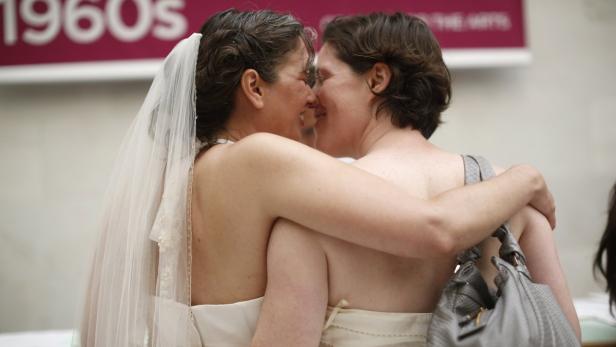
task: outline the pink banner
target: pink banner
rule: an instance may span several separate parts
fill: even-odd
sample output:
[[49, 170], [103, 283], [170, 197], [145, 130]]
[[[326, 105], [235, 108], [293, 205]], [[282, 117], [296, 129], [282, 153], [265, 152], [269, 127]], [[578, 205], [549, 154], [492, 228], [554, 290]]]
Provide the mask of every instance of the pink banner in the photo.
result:
[[522, 0], [387, 0], [379, 1], [357, 0], [317, 0], [302, 2], [275, 0], [260, 1], [190, 0], [0, 0], [0, 66], [78, 62], [93, 62], [158, 58], [164, 57], [177, 41], [198, 30], [206, 18], [215, 12], [232, 7], [243, 9], [267, 8], [292, 13], [307, 25], [318, 29], [331, 18], [337, 15], [383, 11], [387, 12], [400, 11], [418, 15], [427, 21], [445, 49], [525, 48]]

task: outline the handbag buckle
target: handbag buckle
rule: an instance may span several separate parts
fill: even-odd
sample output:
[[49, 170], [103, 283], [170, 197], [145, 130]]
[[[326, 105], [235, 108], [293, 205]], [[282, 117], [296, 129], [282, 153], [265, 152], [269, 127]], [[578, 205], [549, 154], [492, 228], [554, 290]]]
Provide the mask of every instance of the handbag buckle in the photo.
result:
[[[461, 340], [477, 333], [483, 330], [486, 326], [485, 322], [481, 323], [481, 318], [484, 313], [488, 311], [488, 309], [484, 307], [480, 307], [478, 311], [473, 315], [467, 315], [465, 320], [460, 323], [460, 329], [458, 339]], [[475, 324], [469, 324], [473, 322]]]
[[482, 314], [486, 311], [486, 308], [482, 307], [480, 307], [480, 308], [476, 315], [474, 321], [475, 319], [475, 325], [478, 326], [479, 326], [480, 322], [481, 322], [481, 318]]

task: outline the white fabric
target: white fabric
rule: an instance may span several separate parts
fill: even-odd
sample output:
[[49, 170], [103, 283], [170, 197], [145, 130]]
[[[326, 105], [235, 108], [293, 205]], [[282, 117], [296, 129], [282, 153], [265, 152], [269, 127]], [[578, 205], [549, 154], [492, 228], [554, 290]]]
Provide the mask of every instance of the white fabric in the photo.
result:
[[321, 338], [320, 347], [359, 347], [378, 346], [401, 347], [425, 347], [427, 332], [431, 317], [431, 313], [400, 313], [382, 312], [354, 309], [346, 309], [338, 307], [328, 307], [327, 322]]
[[[321, 339], [321, 347], [335, 346], [340, 347], [387, 346], [422, 347], [426, 345], [426, 334], [431, 317], [431, 313], [398, 313], [382, 312], [354, 309], [347, 309], [337, 306], [328, 308], [325, 327]], [[192, 306], [192, 313], [203, 347], [244, 347], [249, 346], [256, 329], [257, 322], [263, 302], [263, 297], [255, 299], [230, 304], [212, 305], [200, 305]]]
[[82, 346], [108, 347], [113, 346], [191, 346], [192, 324], [190, 310], [190, 231], [190, 196], [192, 168], [196, 151], [195, 70], [201, 34], [194, 34], [177, 44], [167, 57], [152, 84], [143, 104], [126, 136], [117, 159], [105, 200], [99, 240], [94, 259], [81, 329]]
[[263, 301], [263, 297], [259, 298], [230, 304], [210, 305], [200, 305], [192, 306], [192, 312], [196, 327], [201, 337], [203, 347], [242, 347], [249, 346], [256, 329], [257, 322]]

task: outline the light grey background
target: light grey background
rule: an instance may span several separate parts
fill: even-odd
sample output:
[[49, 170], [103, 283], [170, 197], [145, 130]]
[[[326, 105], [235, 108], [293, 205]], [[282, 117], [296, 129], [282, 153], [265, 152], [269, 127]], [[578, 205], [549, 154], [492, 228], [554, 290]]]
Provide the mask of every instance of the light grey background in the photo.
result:
[[[616, 38], [616, 0], [533, 0], [526, 2], [528, 40], [533, 54], [533, 62], [529, 67], [454, 71], [454, 94], [452, 106], [444, 115], [445, 123], [434, 136], [434, 142], [455, 152], [482, 154], [498, 164], [530, 163], [542, 170], [557, 199], [559, 224], [556, 235], [562, 261], [574, 296], [583, 296], [600, 288], [592, 278], [591, 259], [605, 223], [608, 192], [616, 177]], [[118, 83], [62, 84], [0, 87], [0, 332], [28, 330], [69, 328], [73, 326], [82, 294], [86, 271], [95, 237], [95, 228], [102, 197], [116, 152], [124, 133], [146, 94], [149, 82], [124, 82]]]

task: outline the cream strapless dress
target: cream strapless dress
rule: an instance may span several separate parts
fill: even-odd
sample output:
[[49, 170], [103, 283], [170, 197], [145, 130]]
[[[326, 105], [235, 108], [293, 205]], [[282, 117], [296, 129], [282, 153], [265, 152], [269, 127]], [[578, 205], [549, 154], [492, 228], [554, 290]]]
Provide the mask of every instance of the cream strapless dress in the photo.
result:
[[[431, 313], [399, 313], [381, 312], [343, 308], [346, 302], [328, 309], [320, 346], [325, 347], [362, 347], [373, 346], [406, 347], [422, 347], [426, 345], [426, 336], [431, 317]], [[197, 305], [191, 307], [193, 318], [203, 347], [249, 347], [255, 331], [259, 314], [263, 301], [263, 297], [231, 304], [217, 305]]]
[[195, 325], [200, 336], [203, 347], [243, 347], [250, 346], [251, 340], [255, 332], [260, 311], [264, 297], [260, 298], [228, 304], [212, 305], [196, 305], [191, 307]]

